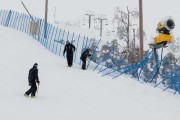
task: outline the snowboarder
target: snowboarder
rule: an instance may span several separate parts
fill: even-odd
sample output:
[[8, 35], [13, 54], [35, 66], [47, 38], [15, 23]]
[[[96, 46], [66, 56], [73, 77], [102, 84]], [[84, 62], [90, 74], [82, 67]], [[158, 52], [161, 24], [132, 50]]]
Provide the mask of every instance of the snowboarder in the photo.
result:
[[26, 96], [26, 97], [30, 95], [30, 93], [32, 98], [36, 97], [37, 86], [36, 83], [39, 85], [40, 83], [38, 75], [38, 68], [37, 70], [38, 65], [36, 62], [31, 69], [30, 68], [28, 78], [29, 86], [31, 86], [29, 90], [25, 92], [24, 96]]
[[66, 44], [64, 48], [63, 55], [64, 57], [66, 51], [67, 63], [70, 68], [73, 64], [73, 54], [75, 51], [75, 46], [71, 43], [68, 41], [66, 41]]
[[81, 59], [83, 63], [82, 64], [82, 68], [80, 69], [86, 70], [86, 59], [91, 56], [91, 49], [86, 49], [82, 54], [80, 58]]

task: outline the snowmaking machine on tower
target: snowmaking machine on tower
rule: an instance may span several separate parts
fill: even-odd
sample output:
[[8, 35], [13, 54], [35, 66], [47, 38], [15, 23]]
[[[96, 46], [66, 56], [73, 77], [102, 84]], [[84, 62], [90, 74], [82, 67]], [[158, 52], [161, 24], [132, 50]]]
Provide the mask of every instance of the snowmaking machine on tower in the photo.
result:
[[[168, 46], [165, 45], [168, 43], [172, 43], [171, 29], [172, 30], [173, 30], [175, 26], [174, 20], [169, 17], [167, 18], [166, 18], [159, 22], [157, 28], [158, 35], [154, 38], [154, 43], [150, 44], [149, 45], [151, 49], [152, 47], [153, 59], [154, 63], [153, 67], [154, 71], [155, 71], [153, 76], [150, 82], [152, 82], [156, 83], [160, 67], [161, 67], [161, 64], [163, 60], [163, 48]], [[159, 61], [158, 58], [157, 49], [160, 49], [158, 48], [162, 48], [161, 53], [161, 58]]]
[[171, 17], [167, 17], [169, 18], [166, 18], [159, 22], [157, 26], [157, 31], [158, 35], [154, 38], [154, 43], [148, 45], [150, 45], [150, 48], [160, 48], [166, 46], [167, 43], [171, 43], [172, 41], [171, 30], [173, 30], [175, 26], [175, 24], [172, 18]]

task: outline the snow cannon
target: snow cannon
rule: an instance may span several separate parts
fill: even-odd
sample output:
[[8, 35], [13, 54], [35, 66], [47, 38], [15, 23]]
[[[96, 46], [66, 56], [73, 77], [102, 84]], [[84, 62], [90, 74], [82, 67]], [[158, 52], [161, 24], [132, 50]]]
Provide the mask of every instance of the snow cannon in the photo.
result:
[[167, 43], [171, 43], [172, 41], [172, 37], [170, 33], [171, 33], [171, 30], [173, 30], [175, 26], [175, 24], [172, 18], [169, 17], [159, 22], [157, 27], [158, 37], [157, 35], [154, 39], [154, 42], [156, 45], [163, 44], [164, 47]]

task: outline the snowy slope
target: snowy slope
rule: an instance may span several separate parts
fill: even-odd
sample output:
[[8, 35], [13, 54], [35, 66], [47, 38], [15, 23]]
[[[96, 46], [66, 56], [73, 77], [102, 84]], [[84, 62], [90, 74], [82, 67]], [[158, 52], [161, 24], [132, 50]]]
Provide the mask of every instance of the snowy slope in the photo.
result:
[[[7, 28], [0, 26], [0, 32], [1, 36], [0, 45], [0, 53], [1, 57], [0, 68], [1, 77], [0, 84], [0, 92], [1, 96], [0, 109], [0, 120], [30, 120], [34, 119], [43, 120], [112, 120], [121, 120], [119, 119], [129, 120], [179, 120], [180, 106], [180, 99], [179, 95], [172, 95], [171, 93], [163, 92], [159, 89], [154, 89], [153, 87], [146, 84], [142, 84], [125, 76], [121, 76], [117, 79], [113, 80], [109, 77], [100, 77], [100, 75], [90, 70], [84, 71], [81, 70], [79, 65], [75, 64], [72, 68], [67, 68], [66, 60], [60, 57], [54, 55], [48, 51], [35, 40], [23, 33]], [[41, 83], [39, 90], [38, 98], [33, 99], [24, 97], [23, 94], [29, 87], [27, 84], [28, 71], [35, 62], [39, 63], [39, 75]]]

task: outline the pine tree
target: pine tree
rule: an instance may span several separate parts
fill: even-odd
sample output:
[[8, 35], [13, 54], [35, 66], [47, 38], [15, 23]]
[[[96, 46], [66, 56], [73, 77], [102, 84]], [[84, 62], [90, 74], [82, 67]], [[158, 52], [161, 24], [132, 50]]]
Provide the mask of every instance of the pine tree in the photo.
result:
[[[122, 60], [124, 55], [123, 53], [123, 56], [120, 52], [119, 48], [120, 44], [119, 46], [117, 39], [114, 39], [110, 42], [108, 42], [104, 45], [102, 47], [100, 51], [99, 61], [103, 60], [106, 62], [102, 63], [109, 68], [117, 69], [117, 68], [121, 67], [122, 64], [120, 63], [124, 63], [125, 65], [125, 60]], [[106, 58], [106, 59], [104, 58], [105, 56]], [[106, 56], [107, 55], [109, 56]]]
[[[174, 54], [170, 52], [171, 53], [168, 53], [165, 60], [163, 61], [162, 66], [160, 70], [160, 76], [163, 78], [161, 79], [165, 79], [167, 75], [177, 68], [178, 64], [177, 66], [177, 59], [176, 59]], [[170, 84], [170, 81], [164, 81], [163, 85], [164, 84]]]
[[94, 39], [92, 39], [92, 44], [91, 42], [90, 49], [91, 49], [93, 53], [93, 57], [91, 57], [91, 60], [96, 63], [97, 63], [98, 59], [98, 57], [99, 51], [97, 47], [96, 49], [97, 45], [97, 44], [99, 42]]
[[136, 25], [134, 24], [133, 23], [133, 19], [131, 18], [137, 18], [139, 14], [138, 11], [130, 11], [127, 6], [127, 12], [125, 12], [118, 7], [115, 10], [114, 16], [113, 23], [116, 23], [117, 25], [117, 34], [120, 40], [121, 40], [125, 41], [126, 45], [127, 58], [128, 62], [129, 60], [130, 44], [132, 40], [131, 37], [132, 34], [131, 29], [133, 29], [132, 26]]

